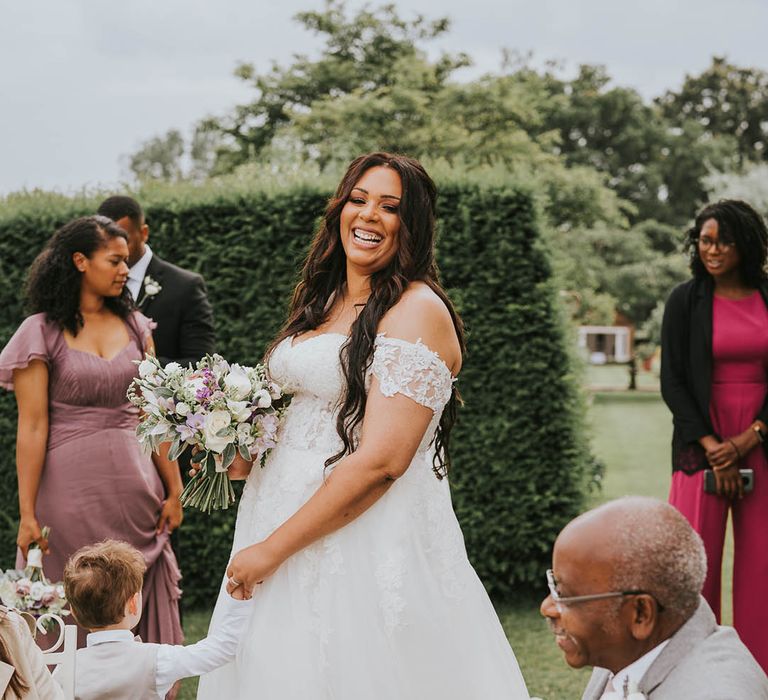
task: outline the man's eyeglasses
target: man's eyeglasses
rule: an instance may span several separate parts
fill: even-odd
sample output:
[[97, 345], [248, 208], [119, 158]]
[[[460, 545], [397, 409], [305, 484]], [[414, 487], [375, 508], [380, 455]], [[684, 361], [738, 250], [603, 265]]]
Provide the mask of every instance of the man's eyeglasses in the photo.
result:
[[698, 237], [698, 247], [703, 250], [708, 250], [712, 248], [716, 248], [725, 253], [731, 250], [734, 246], [734, 242], [726, 242], [722, 240], [711, 238], [707, 236]]
[[634, 590], [618, 591], [575, 596], [561, 596], [558, 591], [557, 587], [558, 585], [552, 569], [546, 571], [547, 582], [551, 598], [557, 606], [564, 605], [564, 606], [591, 601], [625, 596], [642, 594], [651, 595], [657, 603], [659, 610], [663, 610], [663, 607], [654, 596], [646, 591], [640, 590]]

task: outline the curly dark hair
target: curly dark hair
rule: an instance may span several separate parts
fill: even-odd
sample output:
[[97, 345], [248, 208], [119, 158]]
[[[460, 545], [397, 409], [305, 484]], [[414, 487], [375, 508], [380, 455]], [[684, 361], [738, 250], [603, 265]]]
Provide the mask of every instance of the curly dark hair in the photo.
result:
[[742, 282], [749, 287], [756, 288], [768, 277], [766, 270], [766, 260], [768, 256], [768, 232], [761, 216], [746, 202], [738, 200], [722, 200], [706, 206], [697, 214], [694, 224], [686, 233], [684, 248], [689, 257], [690, 268], [695, 278], [704, 279], [710, 276], [699, 256], [698, 242], [702, 227], [707, 220], [713, 219], [718, 222], [719, 237], [722, 242], [735, 244], [740, 257], [739, 271]]
[[[346, 386], [341, 403], [336, 426], [343, 448], [324, 463], [328, 467], [356, 449], [355, 430], [362, 422], [366, 406], [365, 374], [371, 363], [378, 326], [385, 313], [397, 303], [411, 281], [423, 281], [440, 297], [450, 312], [463, 355], [465, 348], [463, 324], [439, 281], [439, 275], [434, 253], [437, 191], [434, 183], [419, 162], [407, 156], [376, 152], [357, 157], [349, 166], [334, 195], [329, 201], [321, 224], [314, 237], [302, 270], [300, 281], [295, 289], [287, 321], [267, 351], [267, 358], [282, 340], [317, 328], [326, 320], [334, 297], [342, 293], [346, 283], [346, 257], [340, 238], [340, 216], [353, 188], [367, 170], [379, 166], [391, 168], [401, 177], [402, 197], [399, 207], [400, 227], [398, 252], [389, 264], [372, 275], [370, 296], [352, 325], [349, 337], [340, 350], [341, 366]], [[450, 468], [449, 439], [461, 399], [455, 386], [444, 410], [434, 438], [435, 452], [432, 469], [441, 480]]]
[[[89, 258], [111, 238], [119, 237], [127, 241], [127, 234], [107, 217], [97, 215], [78, 218], [66, 224], [54, 233], [43, 250], [34, 260], [29, 270], [25, 289], [26, 307], [30, 314], [44, 312], [48, 320], [76, 335], [83, 325], [83, 318], [79, 308], [82, 273], [77, 270], [73, 261], [73, 255], [78, 252]], [[127, 319], [134, 307], [129, 290], [125, 286], [119, 296], [104, 298], [105, 306], [122, 319]]]

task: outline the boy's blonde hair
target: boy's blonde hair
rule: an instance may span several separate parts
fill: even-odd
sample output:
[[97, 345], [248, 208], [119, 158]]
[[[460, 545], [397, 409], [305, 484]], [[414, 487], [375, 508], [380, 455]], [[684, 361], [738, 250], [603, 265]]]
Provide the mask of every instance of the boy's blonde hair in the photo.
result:
[[146, 566], [143, 556], [137, 549], [125, 542], [114, 540], [106, 540], [96, 544], [85, 546], [75, 552], [64, 567], [63, 583], [69, 607], [78, 623], [88, 629], [98, 629], [118, 623], [125, 617], [125, 605], [131, 597], [141, 590]]

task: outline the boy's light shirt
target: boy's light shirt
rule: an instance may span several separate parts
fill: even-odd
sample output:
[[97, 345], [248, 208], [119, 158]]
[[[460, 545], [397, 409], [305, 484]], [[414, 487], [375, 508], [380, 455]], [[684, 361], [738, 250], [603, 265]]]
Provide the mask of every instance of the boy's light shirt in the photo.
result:
[[[209, 636], [194, 644], [185, 646], [181, 645], [159, 644], [156, 665], [156, 688], [159, 696], [163, 697], [178, 679], [188, 677], [199, 676], [234, 660], [238, 644], [242, 637], [251, 607], [251, 600], [240, 601], [224, 595], [224, 614], [220, 624]], [[87, 634], [87, 646], [113, 642], [125, 642], [136, 643], [133, 633], [128, 630], [107, 630]]]

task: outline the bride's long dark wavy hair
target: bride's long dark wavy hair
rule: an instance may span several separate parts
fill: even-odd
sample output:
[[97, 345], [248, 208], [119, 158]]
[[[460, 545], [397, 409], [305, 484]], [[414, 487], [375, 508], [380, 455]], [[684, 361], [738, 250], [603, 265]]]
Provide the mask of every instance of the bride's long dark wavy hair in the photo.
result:
[[[463, 355], [465, 348], [463, 324], [441, 285], [434, 253], [437, 191], [434, 183], [420, 163], [407, 156], [376, 152], [358, 157], [350, 164], [335, 193], [328, 202], [322, 222], [314, 237], [302, 270], [301, 278], [294, 292], [288, 319], [268, 350], [267, 357], [283, 339], [316, 329], [327, 319], [333, 300], [343, 293], [346, 282], [346, 256], [340, 240], [340, 216], [353, 188], [367, 170], [379, 166], [391, 168], [401, 177], [402, 196], [399, 206], [400, 227], [397, 253], [388, 265], [372, 275], [370, 296], [352, 325], [349, 337], [340, 350], [340, 358], [346, 389], [343, 393], [336, 427], [343, 444], [342, 449], [325, 461], [327, 468], [357, 448], [354, 431], [362, 422], [366, 406], [365, 374], [371, 363], [378, 326], [385, 313], [397, 303], [410, 283], [416, 281], [424, 282], [441, 298], [450, 312]], [[450, 399], [443, 412], [434, 438], [435, 452], [432, 469], [440, 480], [446, 475], [450, 466], [449, 439], [461, 398], [454, 385]]]

